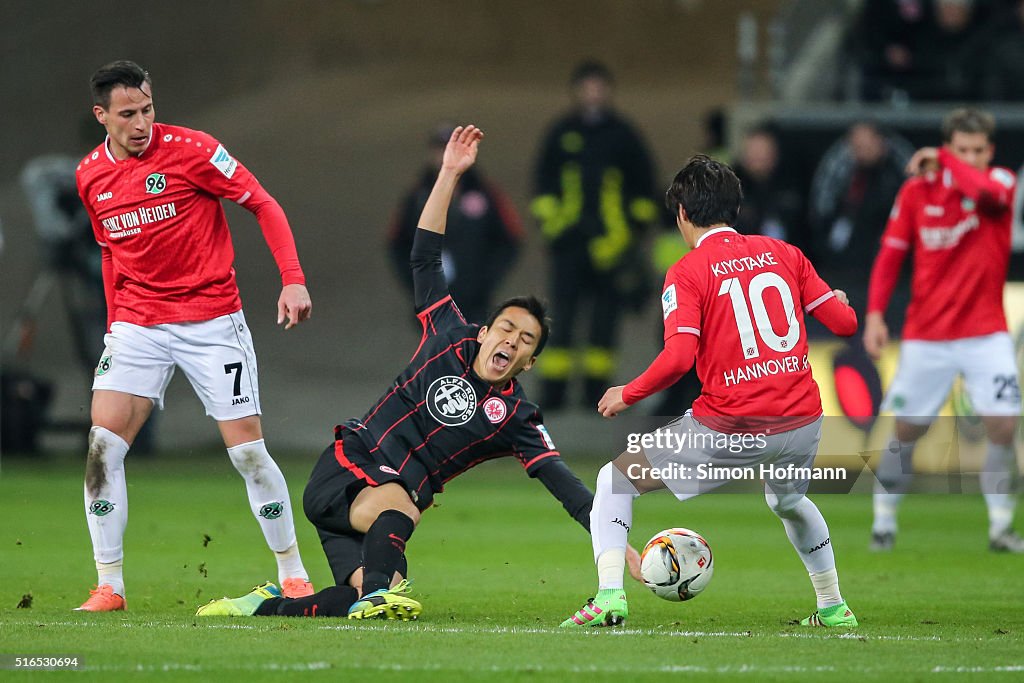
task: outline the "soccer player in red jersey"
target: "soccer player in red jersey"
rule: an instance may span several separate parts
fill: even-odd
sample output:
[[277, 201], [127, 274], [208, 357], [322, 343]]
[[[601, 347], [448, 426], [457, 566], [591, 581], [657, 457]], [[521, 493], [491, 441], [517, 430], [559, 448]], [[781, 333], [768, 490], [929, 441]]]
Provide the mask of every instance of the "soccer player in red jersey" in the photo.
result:
[[79, 194], [88, 212], [101, 250], [108, 316], [106, 346], [95, 373], [85, 486], [85, 506], [98, 574], [98, 587], [78, 610], [107, 611], [125, 609], [122, 540], [127, 521], [127, 493], [123, 459], [155, 405], [162, 406], [164, 392], [177, 366], [186, 374], [208, 413], [217, 423], [232, 462], [245, 481], [251, 508], [278, 563], [278, 572], [287, 592], [302, 596], [313, 592], [298, 550], [286, 480], [266, 449], [261, 428], [256, 356], [242, 309], [233, 266], [233, 246], [220, 199], [232, 200], [255, 214], [280, 271], [283, 287], [278, 303], [278, 322], [289, 328], [310, 317], [311, 303], [289, 225], [280, 205], [266, 192], [254, 176], [207, 133], [155, 122], [151, 76], [137, 64], [120, 60], [102, 67], [92, 76], [93, 113], [107, 133], [106, 140], [80, 162], [76, 171]]
[[[273, 584], [263, 584], [244, 597], [215, 600], [197, 610], [197, 616], [340, 616], [355, 619], [378, 618], [410, 620], [418, 616], [423, 606], [404, 594], [408, 588], [405, 547], [424, 513], [451, 480], [484, 461], [513, 456], [529, 476], [538, 479], [578, 523], [588, 529], [593, 495], [563, 461], [545, 427], [539, 407], [528, 400], [517, 376], [532, 367], [546, 344], [549, 326], [543, 305], [533, 297], [517, 297], [501, 302], [483, 326], [467, 322], [450, 294], [443, 271], [442, 251], [449, 207], [459, 178], [474, 164], [483, 133], [473, 125], [455, 128], [447, 143], [438, 175], [419, 219], [410, 257], [416, 311], [424, 333], [410, 362], [362, 419], [350, 419], [335, 428], [335, 441], [321, 454], [303, 494], [304, 511], [319, 533], [336, 585], [297, 600], [280, 596]], [[631, 548], [626, 559], [638, 567], [640, 557]]]
[[742, 197], [740, 182], [729, 166], [698, 154], [676, 176], [665, 197], [668, 208], [675, 214], [678, 228], [692, 250], [669, 269], [661, 299], [665, 328], [665, 347], [647, 370], [627, 385], [609, 388], [597, 406], [603, 416], [612, 418], [640, 400], [672, 385], [696, 363], [704, 389], [685, 415], [654, 433], [630, 437], [631, 447], [599, 471], [590, 527], [599, 580], [599, 593], [561, 625], [569, 628], [620, 624], [629, 615], [622, 579], [634, 497], [666, 486], [681, 501], [714, 489], [726, 480], [711, 475], [714, 468], [758, 467], [765, 484], [765, 496], [809, 573], [819, 609], [801, 623], [814, 626], [857, 626], [857, 620], [841, 596], [828, 528], [818, 508], [804, 495], [822, 429], [822, 405], [809, 363], [804, 313], [809, 312], [836, 334], [848, 337], [856, 331], [857, 320], [844, 292], [830, 289], [800, 250], [778, 239], [738, 234], [734, 229]]
[[981, 416], [990, 443], [980, 481], [988, 510], [990, 550], [1024, 554], [1024, 540], [1012, 528], [1019, 476], [1013, 437], [1022, 411], [1014, 352], [1003, 308], [1003, 293], [1009, 262], [1015, 176], [1008, 168], [991, 167], [995, 121], [989, 113], [975, 109], [956, 109], [947, 116], [942, 127], [943, 147], [919, 149], [907, 166], [914, 176], [904, 183], [894, 205], [871, 274], [863, 341], [867, 352], [877, 359], [889, 340], [884, 315], [906, 255], [912, 251], [911, 300], [906, 313], [898, 369], [882, 406], [896, 415], [895, 433], [890, 447], [883, 452], [877, 475], [871, 548], [885, 552], [892, 548], [897, 530], [897, 509], [912, 477], [912, 455], [916, 441], [925, 434], [947, 396], [957, 374], [962, 375], [974, 412]]

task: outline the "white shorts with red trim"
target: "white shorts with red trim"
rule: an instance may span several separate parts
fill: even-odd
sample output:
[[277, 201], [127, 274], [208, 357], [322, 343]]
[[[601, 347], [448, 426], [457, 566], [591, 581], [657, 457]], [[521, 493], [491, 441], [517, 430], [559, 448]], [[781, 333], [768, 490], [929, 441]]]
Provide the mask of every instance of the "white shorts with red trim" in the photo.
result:
[[161, 410], [166, 389], [176, 368], [180, 368], [189, 380], [204, 406], [207, 414], [217, 421], [231, 420], [260, 414], [257, 362], [251, 336], [242, 311], [237, 311], [208, 321], [141, 326], [123, 322], [115, 322], [104, 339], [105, 348], [95, 371], [93, 390], [117, 391], [151, 399]]

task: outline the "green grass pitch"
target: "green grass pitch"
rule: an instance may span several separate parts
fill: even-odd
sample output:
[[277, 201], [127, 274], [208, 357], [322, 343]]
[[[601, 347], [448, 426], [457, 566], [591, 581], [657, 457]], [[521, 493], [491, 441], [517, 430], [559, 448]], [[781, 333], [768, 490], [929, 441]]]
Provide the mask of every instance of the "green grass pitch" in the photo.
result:
[[[691, 603], [675, 604], [658, 600], [639, 584], [627, 583], [631, 616], [626, 628], [567, 633], [555, 627], [595, 591], [589, 539], [537, 482], [529, 481], [515, 463], [489, 463], [457, 480], [426, 515], [408, 546], [415, 595], [425, 606], [417, 623], [350, 623], [343, 619], [195, 619], [196, 606], [214, 597], [241, 595], [263, 580], [276, 579], [275, 564], [247, 507], [244, 486], [223, 454], [164, 454], [158, 458], [128, 457], [130, 520], [126, 540], [127, 612], [95, 615], [73, 612], [96, 580], [82, 505], [81, 460], [69, 457], [44, 461], [6, 458], [0, 482], [5, 522], [0, 527], [0, 655], [78, 655], [87, 671], [69, 674], [92, 680], [119, 680], [127, 675], [165, 679], [277, 680], [299, 676], [357, 680], [624, 680], [683, 675], [720, 680], [947, 680], [965, 675], [979, 679], [1020, 680], [1024, 667], [1024, 557], [993, 555], [986, 550], [984, 506], [979, 496], [910, 496], [903, 507], [901, 536], [892, 555], [878, 556], [867, 551], [871, 498], [860, 495], [815, 497], [830, 525], [843, 591], [863, 625], [852, 634], [806, 629], [792, 624], [815, 607], [810, 584], [777, 519], [757, 495], [717, 494], [680, 504], [667, 495], [648, 496], [637, 503], [632, 541], [637, 546], [661, 528], [684, 525], [705, 534], [715, 554], [715, 576], [706, 592]], [[305, 562], [317, 587], [331, 579], [314, 531], [299, 513], [297, 529]], [[279, 457], [297, 503], [315, 456]], [[592, 484], [597, 461], [577, 469]], [[31, 608], [16, 607], [30, 592]]]

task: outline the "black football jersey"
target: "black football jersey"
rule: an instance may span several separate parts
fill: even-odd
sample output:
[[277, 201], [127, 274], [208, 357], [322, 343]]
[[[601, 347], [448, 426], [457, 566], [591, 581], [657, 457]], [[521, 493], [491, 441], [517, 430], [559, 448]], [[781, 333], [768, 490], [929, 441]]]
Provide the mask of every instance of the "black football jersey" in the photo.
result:
[[339, 439], [345, 430], [352, 430], [376, 461], [395, 469], [421, 508], [428, 506], [434, 494], [442, 491], [446, 482], [483, 461], [506, 456], [515, 457], [531, 477], [542, 464], [560, 456], [545, 427], [538, 406], [528, 401], [519, 383], [514, 379], [499, 389], [475, 375], [472, 366], [481, 346], [477, 340], [479, 325], [467, 324], [446, 288], [440, 262], [440, 236], [419, 229], [416, 240], [437, 246], [436, 262], [432, 247], [418, 268], [414, 257], [414, 271], [418, 316], [423, 326], [423, 337], [410, 362], [368, 413], [361, 420], [350, 420], [339, 428]]

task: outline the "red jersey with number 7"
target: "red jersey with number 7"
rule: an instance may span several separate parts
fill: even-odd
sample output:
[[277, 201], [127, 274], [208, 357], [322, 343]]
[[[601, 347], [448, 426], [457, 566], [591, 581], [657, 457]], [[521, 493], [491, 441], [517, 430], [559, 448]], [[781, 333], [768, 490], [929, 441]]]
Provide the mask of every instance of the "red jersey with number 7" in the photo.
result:
[[791, 430], [813, 422], [822, 414], [820, 394], [811, 372], [804, 315], [835, 297], [799, 248], [769, 237], [741, 235], [731, 228], [718, 228], [703, 234], [696, 247], [668, 270], [662, 298], [666, 340], [675, 334], [693, 334], [699, 337], [696, 355], [697, 373], [703, 384], [703, 391], [692, 407], [694, 418], [714, 430], [727, 433], [750, 432], [776, 433]]
[[154, 122], [149, 144], [141, 154], [121, 160], [114, 157], [105, 141], [81, 161], [76, 172], [79, 194], [91, 218], [96, 240], [103, 249], [108, 322], [120, 321], [146, 326], [167, 323], [208, 320], [240, 310], [241, 303], [233, 266], [234, 252], [229, 229], [220, 200], [225, 197], [255, 214], [281, 273], [283, 284], [305, 284], [291, 231], [280, 205], [264, 190], [256, 178], [208, 133]]

